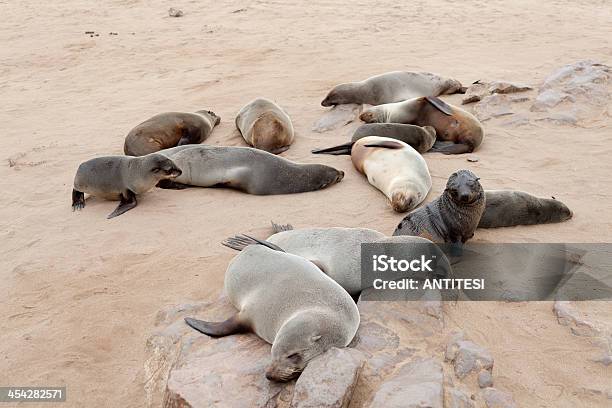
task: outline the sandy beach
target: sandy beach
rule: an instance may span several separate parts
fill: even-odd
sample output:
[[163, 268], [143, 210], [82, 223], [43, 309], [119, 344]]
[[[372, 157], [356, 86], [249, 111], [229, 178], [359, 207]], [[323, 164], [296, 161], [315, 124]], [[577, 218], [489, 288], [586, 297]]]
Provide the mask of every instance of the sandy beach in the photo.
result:
[[[217, 299], [222, 289], [225, 269], [235, 253], [219, 245], [222, 239], [241, 232], [263, 237], [271, 233], [270, 220], [300, 227], [319, 226], [368, 227], [390, 235], [403, 215], [393, 212], [384, 196], [356, 171], [346, 156], [313, 156], [309, 150], [347, 142], [357, 123], [324, 133], [314, 133], [311, 126], [327, 111], [319, 103], [333, 85], [395, 70], [436, 72], [469, 84], [477, 80], [503, 79], [538, 86], [555, 68], [584, 59], [612, 63], [612, 5], [607, 1], [419, 1], [404, 4], [390, 1], [166, 1], [120, 0], [95, 3], [80, 0], [1, 2], [0, 94], [4, 103], [0, 115], [3, 145], [0, 184], [4, 199], [1, 210], [0, 285], [0, 386], [66, 385], [69, 400], [60, 406], [144, 407], [144, 346], [159, 310], [169, 304]], [[245, 146], [234, 125], [234, 116], [245, 103], [260, 95], [276, 101], [288, 111], [296, 131], [296, 142], [282, 156], [298, 162], [328, 164], [346, 172], [343, 182], [321, 191], [281, 196], [254, 196], [226, 189], [153, 190], [139, 199], [138, 208], [112, 220], [105, 219], [117, 204], [92, 197], [78, 214], [70, 209], [70, 193], [75, 172], [80, 162], [97, 156], [123, 153], [123, 139], [132, 127], [159, 112], [213, 109], [222, 119], [206, 144]], [[518, 189], [544, 197], [555, 196], [573, 209], [573, 220], [557, 224], [476, 231], [474, 240], [484, 242], [610, 242], [612, 238], [612, 195], [609, 178], [612, 173], [612, 120], [609, 112], [582, 126], [563, 126], [542, 122], [512, 128], [485, 121], [486, 139], [474, 154], [479, 162], [468, 162], [465, 155], [424, 154], [434, 183], [427, 201], [439, 196], [450, 173], [465, 167], [478, 174], [485, 189]], [[461, 302], [446, 306], [446, 331], [463, 330], [495, 356], [496, 385], [512, 393], [520, 407], [609, 407], [611, 367], [591, 361], [595, 346], [557, 323], [550, 302], [513, 303]], [[612, 326], [612, 311], [608, 302], [587, 302], [577, 305], [590, 319]], [[168, 17], [169, 6], [184, 10], [182, 18]], [[444, 100], [460, 105], [461, 95], [450, 95]]]

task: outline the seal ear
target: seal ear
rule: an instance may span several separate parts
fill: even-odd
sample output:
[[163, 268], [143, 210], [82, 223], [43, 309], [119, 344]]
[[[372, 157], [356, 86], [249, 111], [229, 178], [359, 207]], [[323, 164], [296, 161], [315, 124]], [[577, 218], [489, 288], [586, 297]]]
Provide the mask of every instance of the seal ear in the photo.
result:
[[320, 335], [316, 335], [311, 337], [311, 340], [313, 343], [316, 342], [322, 338], [322, 336]]

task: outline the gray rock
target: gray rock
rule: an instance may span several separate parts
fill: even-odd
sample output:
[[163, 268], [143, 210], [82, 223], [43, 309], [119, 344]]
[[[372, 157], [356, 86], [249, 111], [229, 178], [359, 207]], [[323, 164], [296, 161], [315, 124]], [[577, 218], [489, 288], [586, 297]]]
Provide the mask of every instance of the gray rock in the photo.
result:
[[296, 382], [291, 408], [346, 408], [349, 404], [357, 381], [365, 360], [365, 354], [355, 349], [343, 349], [333, 348], [324, 354], [311, 361]]
[[595, 324], [583, 317], [581, 313], [568, 301], [555, 301], [553, 307], [553, 311], [559, 323], [564, 326], [568, 326], [573, 334], [578, 336], [593, 337], [601, 335], [601, 329], [596, 326]]
[[181, 17], [184, 15], [183, 11], [177, 8], [171, 7], [168, 11], [169, 16], [172, 17]]
[[487, 408], [516, 408], [516, 404], [513, 399], [512, 395], [494, 388], [486, 388], [482, 390], [482, 394], [485, 404]]
[[523, 84], [504, 81], [494, 81], [489, 83], [480, 81], [473, 84], [467, 89], [462, 101], [462, 104], [466, 104], [480, 101], [486, 97], [495, 94], [506, 94], [527, 91], [533, 89], [530, 86]]
[[356, 104], [343, 104], [341, 105], [336, 105], [326, 112], [312, 127], [312, 131], [320, 133], [340, 128], [356, 120], [362, 109], [362, 105]]
[[485, 121], [490, 119], [514, 114], [516, 111], [511, 107], [512, 99], [506, 95], [498, 94], [494, 94], [492, 95], [483, 97], [481, 101], [474, 106], [474, 113], [477, 118], [482, 121]]
[[492, 371], [494, 360], [487, 350], [470, 341], [463, 340], [458, 336], [449, 343], [446, 351], [445, 358], [453, 363], [455, 374], [458, 378], [462, 379], [471, 373], [483, 370]]
[[519, 83], [503, 81], [495, 81], [490, 83], [488, 87], [488, 91], [492, 94], [496, 93], [505, 94], [520, 92], [524, 92], [533, 89], [533, 88], [527, 85]]
[[458, 389], [454, 388], [447, 389], [447, 394], [445, 402], [445, 408], [474, 408], [474, 404], [468, 395], [464, 392]]
[[494, 386], [493, 385], [493, 378], [491, 372], [486, 370], [482, 370], [478, 375], [478, 384], [480, 388], [485, 388]]
[[400, 408], [414, 408], [418, 407], [443, 408], [443, 373], [441, 364], [433, 359], [417, 359], [404, 365], [392, 376], [383, 383], [376, 392], [370, 407]]

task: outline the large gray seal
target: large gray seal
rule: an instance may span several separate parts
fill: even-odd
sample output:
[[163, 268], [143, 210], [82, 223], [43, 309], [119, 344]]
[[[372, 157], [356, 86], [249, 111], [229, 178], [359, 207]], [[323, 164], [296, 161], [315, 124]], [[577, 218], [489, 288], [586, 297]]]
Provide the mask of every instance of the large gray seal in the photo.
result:
[[201, 110], [194, 113], [178, 112], [167, 112], [156, 115], [138, 125], [129, 132], [124, 143], [124, 154], [132, 156], [141, 156], [168, 148], [189, 144], [199, 144], [209, 137], [215, 126], [219, 124], [221, 118], [211, 111]]
[[85, 205], [85, 198], [84, 193], [110, 200], [120, 200], [120, 204], [107, 218], [113, 218], [137, 206], [136, 195], [143, 194], [152, 188], [161, 180], [172, 179], [182, 174], [181, 170], [172, 160], [161, 154], [154, 153], [140, 157], [118, 156], [110, 156], [95, 158], [82, 163], [76, 172], [72, 194], [72, 210], [81, 210]]
[[287, 150], [294, 140], [294, 129], [290, 117], [282, 108], [272, 101], [264, 98], [258, 98], [245, 105], [239, 112], [235, 121], [238, 129], [246, 142], [253, 147], [277, 154]]
[[174, 180], [161, 182], [158, 187], [167, 188], [183, 188], [187, 186], [197, 186], [201, 187], [224, 186], [234, 188], [251, 194], [260, 195], [287, 194], [319, 190], [339, 182], [343, 179], [345, 173], [332, 167], [320, 164], [299, 164], [267, 152], [257, 149], [245, 147], [227, 147], [196, 145], [174, 147], [160, 152], [173, 160], [184, 172]]
[[551, 199], [539, 198], [524, 192], [519, 191], [501, 190], [485, 190], [486, 202], [486, 208], [482, 216], [478, 225], [479, 228], [487, 228], [506, 227], [520, 225], [531, 225], [562, 222], [571, 219], [573, 215], [572, 211], [563, 203], [555, 199]]
[[436, 243], [446, 243], [460, 246], [468, 240], [472, 238], [484, 211], [486, 203], [484, 191], [477, 176], [469, 170], [459, 170], [451, 175], [448, 180], [445, 191], [437, 198], [425, 206], [410, 213], [402, 220], [394, 231], [393, 235], [406, 235], [419, 236], [430, 240]]
[[239, 311], [224, 322], [215, 323], [189, 318], [185, 320], [190, 326], [203, 333], [213, 336], [225, 336], [250, 330], [272, 345], [272, 361], [266, 372], [267, 379], [277, 381], [288, 381], [300, 374], [311, 360], [331, 348], [347, 346], [354, 337], [360, 322], [359, 312], [353, 300], [346, 291], [329, 277], [321, 272], [314, 264], [299, 256], [272, 249], [263, 245], [249, 245], [230, 262], [225, 275], [225, 290], [231, 302]]
[[396, 102], [423, 96], [436, 96], [444, 94], [464, 93], [465, 89], [459, 81], [434, 74], [425, 72], [415, 72], [395, 71], [374, 76], [362, 81], [346, 83], [335, 86], [327, 95], [321, 103], [322, 106], [328, 106], [344, 104], [362, 104], [377, 105]]
[[431, 151], [447, 154], [458, 154], [472, 152], [483, 142], [485, 132], [480, 122], [470, 113], [458, 107], [450, 105], [436, 97], [421, 97], [398, 102], [375, 106], [365, 111], [360, 115], [360, 119], [367, 123], [399, 123], [412, 124], [420, 126], [432, 126], [436, 129], [437, 140]]
[[355, 142], [367, 136], [376, 136], [389, 138], [399, 140], [409, 145], [420, 153], [424, 153], [430, 150], [436, 141], [436, 130], [431, 126], [419, 126], [407, 124], [389, 123], [374, 123], [370, 124], [363, 124], [356, 129], [351, 139], [351, 142], [328, 148], [312, 150], [313, 154], [330, 154], [335, 155], [350, 154], [350, 153]]

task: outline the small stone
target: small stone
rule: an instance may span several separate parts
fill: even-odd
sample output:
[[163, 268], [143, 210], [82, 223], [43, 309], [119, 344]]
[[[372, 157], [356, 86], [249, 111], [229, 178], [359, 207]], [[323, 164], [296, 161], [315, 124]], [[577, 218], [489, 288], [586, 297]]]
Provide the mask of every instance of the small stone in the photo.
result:
[[447, 399], [446, 398], [445, 408], [474, 408], [474, 404], [471, 400], [471, 397], [464, 392], [455, 388], [451, 388], [448, 392]]
[[516, 408], [517, 406], [513, 399], [511, 394], [504, 392], [494, 388], [486, 388], [481, 392], [487, 408]]
[[184, 15], [183, 11], [177, 8], [171, 7], [168, 11], [169, 16], [172, 17], [181, 17]]
[[472, 157], [468, 157], [467, 160], [469, 162], [478, 162], [479, 160], [479, 158], [475, 156], [470, 156]]
[[358, 350], [347, 348], [341, 349], [333, 348], [322, 355], [309, 362], [309, 363], [296, 382], [291, 407], [296, 408], [347, 408], [350, 402], [352, 394], [365, 360], [365, 355]]
[[479, 373], [478, 378], [478, 383], [480, 388], [485, 388], [494, 386], [493, 385], [493, 380], [492, 376], [490, 372], [486, 370], [484, 370]]
[[492, 371], [494, 360], [487, 350], [470, 341], [459, 339], [450, 342], [447, 346], [446, 355], [446, 359], [453, 362], [456, 376], [461, 379], [473, 372], [484, 370]]
[[601, 330], [593, 323], [585, 319], [577, 309], [575, 309], [569, 301], [555, 301], [553, 307], [553, 311], [557, 318], [559, 324], [570, 327], [571, 332], [576, 336], [593, 337], [599, 336], [601, 334]]

